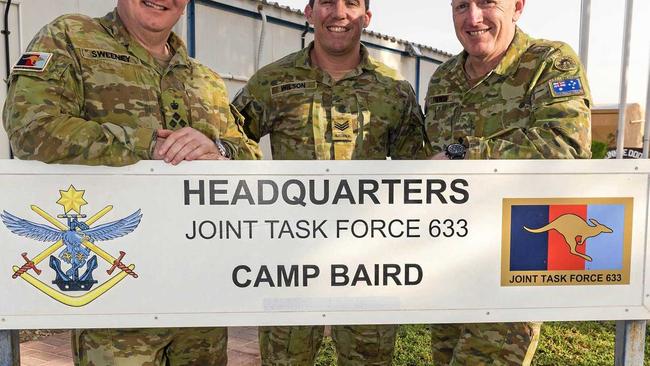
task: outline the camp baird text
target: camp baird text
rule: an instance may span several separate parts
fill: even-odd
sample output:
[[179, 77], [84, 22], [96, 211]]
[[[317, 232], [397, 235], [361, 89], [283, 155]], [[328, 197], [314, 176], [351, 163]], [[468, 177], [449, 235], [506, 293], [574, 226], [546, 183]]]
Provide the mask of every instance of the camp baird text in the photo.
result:
[[[424, 275], [421, 265], [410, 263], [405, 264], [360, 264], [356, 265], [338, 264], [333, 264], [328, 267], [329, 273], [325, 273], [323, 277], [328, 276], [331, 287], [341, 287], [348, 286], [352, 287], [363, 286], [371, 287], [388, 286], [416, 286], [422, 282]], [[315, 280], [321, 277], [321, 267], [317, 265], [262, 265], [258, 266], [238, 265], [232, 270], [232, 281], [235, 286], [240, 288], [255, 287], [307, 287]]]

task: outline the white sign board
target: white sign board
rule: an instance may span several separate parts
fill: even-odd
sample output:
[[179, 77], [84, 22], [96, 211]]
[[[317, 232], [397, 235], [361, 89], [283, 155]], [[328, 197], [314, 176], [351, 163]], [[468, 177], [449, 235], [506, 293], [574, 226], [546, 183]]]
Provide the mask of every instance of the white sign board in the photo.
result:
[[51, 328], [312, 324], [484, 322], [532, 320], [650, 319], [648, 308], [646, 237], [650, 165], [645, 161], [422, 161], [197, 162], [173, 167], [156, 162], [143, 162], [127, 168], [102, 168], [56, 165], [0, 160], [0, 329]]

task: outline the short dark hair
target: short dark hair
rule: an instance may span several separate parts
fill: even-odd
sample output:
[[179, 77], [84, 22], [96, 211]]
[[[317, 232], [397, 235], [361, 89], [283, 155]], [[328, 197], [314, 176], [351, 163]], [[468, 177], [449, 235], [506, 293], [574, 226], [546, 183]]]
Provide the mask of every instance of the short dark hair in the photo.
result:
[[[366, 10], [369, 10], [370, 4], [370, 0], [364, 0], [365, 4]], [[315, 0], [309, 0], [309, 6], [313, 8]]]

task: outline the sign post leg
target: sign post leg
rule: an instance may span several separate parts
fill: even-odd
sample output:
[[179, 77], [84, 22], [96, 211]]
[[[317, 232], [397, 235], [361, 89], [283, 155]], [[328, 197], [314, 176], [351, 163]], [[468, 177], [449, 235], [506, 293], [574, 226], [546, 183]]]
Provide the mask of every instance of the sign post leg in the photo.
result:
[[615, 366], [642, 366], [644, 362], [644, 353], [645, 341], [646, 323], [645, 319], [640, 321], [617, 321], [616, 326]]
[[19, 336], [19, 332], [16, 330], [0, 330], [0, 366], [20, 366]]

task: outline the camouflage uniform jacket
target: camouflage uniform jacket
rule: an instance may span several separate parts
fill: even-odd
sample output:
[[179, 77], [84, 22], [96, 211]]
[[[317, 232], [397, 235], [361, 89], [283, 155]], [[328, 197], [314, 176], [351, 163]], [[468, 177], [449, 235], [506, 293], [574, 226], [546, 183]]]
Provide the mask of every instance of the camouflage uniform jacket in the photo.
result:
[[389, 157], [396, 159], [416, 159], [430, 156], [430, 147], [427, 141], [422, 113], [409, 82], [399, 79], [395, 71], [369, 57], [367, 50], [362, 46], [362, 60], [359, 66], [340, 80], [335, 82], [326, 72], [310, 65], [310, 53], [313, 43], [308, 47], [259, 70], [236, 97], [233, 103], [245, 117], [245, 130], [248, 136], [257, 141], [266, 134], [270, 134], [273, 158], [279, 160], [346, 160], [353, 159], [380, 160]]
[[443, 151], [445, 145], [461, 140], [468, 148], [468, 158], [475, 159], [591, 158], [590, 93], [584, 71], [575, 53], [565, 43], [533, 39], [517, 28], [514, 39], [498, 66], [473, 87], [469, 86], [463, 66], [468, 55], [464, 52], [452, 58], [438, 68], [431, 79], [426, 100], [426, 118], [427, 130], [435, 152]]
[[64, 15], [42, 29], [28, 47], [28, 51], [51, 54], [51, 58], [43, 71], [14, 69], [3, 115], [4, 123], [15, 155], [22, 159], [32, 159], [55, 163], [121, 166], [131, 164], [143, 159], [151, 159], [156, 130], [162, 128], [175, 130], [187, 126], [193, 127], [212, 139], [221, 138], [234, 155], [253, 158], [259, 151], [255, 143], [246, 138], [241, 127], [241, 117], [229, 104], [225, 84], [214, 72], [190, 58], [182, 41], [173, 33], [168, 41], [174, 55], [165, 69], [127, 32], [115, 10], [102, 18], [93, 19], [80, 15]]

